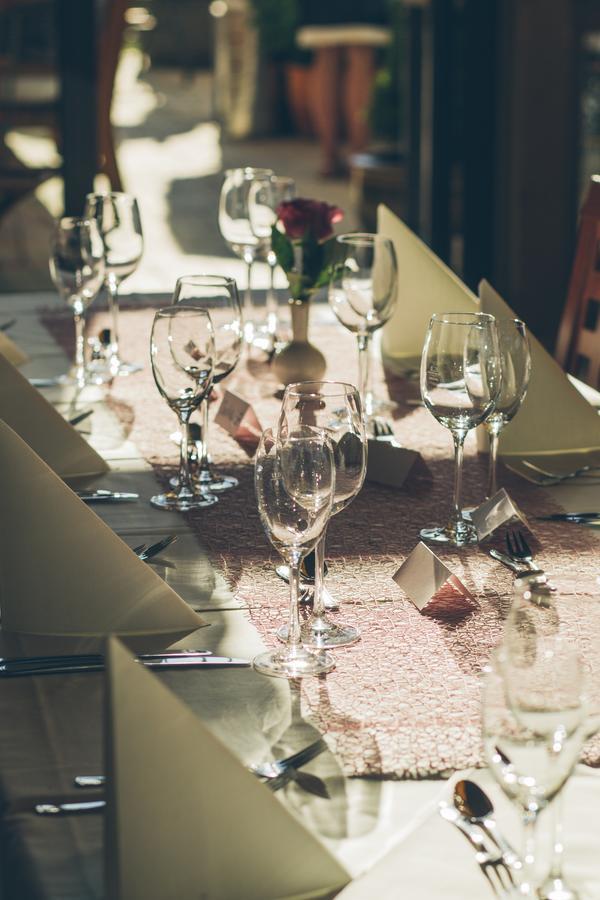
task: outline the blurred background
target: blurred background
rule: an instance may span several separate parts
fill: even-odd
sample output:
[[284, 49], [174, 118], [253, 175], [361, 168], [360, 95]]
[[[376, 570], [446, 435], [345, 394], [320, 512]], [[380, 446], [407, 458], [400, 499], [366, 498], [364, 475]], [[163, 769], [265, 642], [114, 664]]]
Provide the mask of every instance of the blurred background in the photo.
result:
[[[310, 0], [148, 0], [143, 7], [117, 0], [0, 0], [0, 294], [51, 289], [47, 251], [54, 217], [81, 214], [86, 193], [94, 188], [122, 189], [138, 196], [147, 247], [141, 265], [126, 283], [131, 292], [171, 291], [177, 276], [196, 271], [230, 272], [242, 278], [242, 262], [235, 259], [218, 232], [217, 209], [224, 168], [244, 165], [267, 166], [296, 180], [299, 194], [337, 204], [345, 210], [344, 230], [376, 228], [376, 208], [382, 201], [403, 218], [474, 290], [481, 276], [489, 279], [550, 349], [553, 345], [574, 258], [578, 212], [592, 174], [600, 172], [600, 2], [585, 0], [382, 0], [380, 16], [386, 39], [372, 42], [367, 102], [342, 93], [342, 81], [351, 74], [351, 59], [339, 58], [336, 73], [324, 69], [317, 43], [299, 40]], [[323, 161], [323, 90], [340, 110], [339, 157]], [[364, 126], [363, 140], [354, 139], [353, 106]], [[266, 265], [256, 284], [267, 281]]]

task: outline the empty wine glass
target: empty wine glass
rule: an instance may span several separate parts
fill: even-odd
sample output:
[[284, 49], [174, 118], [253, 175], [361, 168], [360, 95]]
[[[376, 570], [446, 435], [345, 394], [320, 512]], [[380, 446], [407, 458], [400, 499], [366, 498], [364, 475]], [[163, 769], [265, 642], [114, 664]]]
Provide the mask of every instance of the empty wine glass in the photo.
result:
[[290, 609], [285, 648], [259, 654], [254, 660], [254, 667], [264, 674], [292, 678], [325, 673], [334, 668], [334, 659], [322, 651], [315, 653], [302, 646], [298, 607], [299, 566], [302, 559], [315, 545], [327, 523], [331, 510], [335, 480], [335, 471], [331, 446], [324, 435], [290, 431], [284, 441], [277, 441], [270, 428], [263, 433], [257, 452], [255, 466], [255, 485], [260, 518], [269, 540], [288, 563], [290, 570]]
[[247, 281], [244, 299], [244, 335], [247, 343], [252, 344], [256, 331], [257, 311], [254, 307], [251, 287], [252, 267], [255, 260], [261, 258], [266, 259], [270, 246], [270, 237], [257, 237], [252, 228], [250, 217], [250, 192], [255, 178], [271, 177], [273, 173], [271, 169], [245, 167], [227, 170], [220, 195], [218, 218], [219, 228], [222, 236], [236, 255], [246, 263], [247, 271]]
[[86, 216], [95, 219], [104, 242], [105, 252], [105, 283], [108, 294], [111, 319], [111, 342], [109, 350], [109, 367], [112, 375], [126, 376], [138, 371], [142, 368], [139, 364], [122, 362], [119, 355], [118, 307], [118, 294], [121, 283], [136, 270], [143, 252], [143, 238], [141, 221], [137, 201], [133, 196], [120, 192], [92, 193], [87, 195], [85, 211]]
[[[237, 287], [235, 280], [224, 276], [202, 275], [180, 277], [177, 281], [172, 303], [182, 305], [205, 309], [209, 311], [214, 332], [215, 352], [213, 372], [213, 385], [218, 383], [228, 376], [235, 367], [239, 359], [243, 340], [243, 332], [241, 308]], [[201, 436], [197, 466], [194, 475], [194, 480], [204, 492], [220, 492], [239, 485], [235, 477], [219, 473], [212, 467], [208, 447], [209, 409], [210, 390], [201, 403]]]
[[357, 335], [359, 358], [359, 386], [367, 423], [373, 414], [375, 406], [371, 383], [370, 344], [372, 334], [386, 323], [394, 310], [397, 294], [397, 265], [394, 247], [390, 240], [378, 234], [360, 233], [350, 233], [336, 238], [336, 253], [328, 293], [329, 302], [338, 320], [349, 330]]
[[205, 498], [196, 492], [190, 476], [188, 453], [188, 425], [191, 414], [196, 410], [211, 388], [215, 353], [213, 329], [208, 310], [179, 305], [157, 310], [152, 327], [150, 352], [153, 376], [159, 392], [178, 417], [181, 429], [180, 462], [177, 490], [151, 497], [151, 504], [157, 508], [184, 511], [211, 505], [215, 498]]
[[296, 195], [296, 185], [291, 177], [274, 175], [256, 175], [250, 188], [250, 220], [252, 229], [256, 237], [268, 244], [269, 248], [267, 253], [266, 260], [270, 268], [270, 282], [266, 300], [266, 321], [267, 338], [264, 349], [270, 350], [274, 347], [278, 329], [278, 304], [274, 286], [275, 270], [277, 266], [277, 257], [271, 246], [271, 240], [272, 228], [277, 220], [277, 210], [280, 204], [293, 199]]
[[56, 224], [50, 252], [50, 271], [54, 282], [62, 298], [72, 309], [75, 328], [75, 353], [73, 374], [60, 380], [64, 382], [73, 382], [81, 388], [94, 379], [88, 379], [85, 357], [85, 314], [88, 307], [100, 290], [104, 276], [104, 249], [102, 240], [95, 221], [87, 219], [63, 217]]
[[501, 388], [495, 402], [494, 409], [486, 419], [484, 424], [489, 436], [489, 463], [487, 497], [493, 496], [497, 490], [496, 476], [498, 443], [499, 434], [504, 427], [518, 412], [527, 392], [531, 370], [531, 357], [525, 324], [518, 318], [511, 319], [507, 318], [501, 319], [496, 317], [496, 327], [498, 338], [502, 376]]
[[[278, 434], [281, 440], [286, 440], [288, 434], [304, 429], [311, 433], [320, 433], [329, 439], [333, 449], [335, 469], [335, 488], [332, 510], [334, 516], [350, 504], [362, 487], [366, 473], [367, 445], [365, 426], [359, 392], [353, 385], [337, 382], [304, 382], [289, 385], [285, 391], [281, 409]], [[305, 644], [324, 648], [340, 646], [352, 643], [360, 637], [358, 629], [344, 623], [332, 621], [325, 611], [325, 554], [326, 526], [316, 546], [313, 617], [302, 625], [302, 639]], [[284, 625], [277, 633], [281, 640], [287, 639], [287, 630]]]
[[481, 424], [492, 411], [501, 386], [500, 360], [494, 317], [486, 314], [444, 313], [434, 315], [430, 322], [421, 360], [421, 391], [424, 404], [439, 422], [450, 430], [454, 441], [455, 453], [455, 474], [452, 518], [447, 525], [423, 529], [420, 534], [424, 540], [448, 543], [458, 546], [478, 541], [475, 528], [463, 515], [461, 505], [463, 446], [468, 431]]
[[485, 671], [482, 708], [484, 753], [493, 775], [508, 797], [521, 810], [525, 834], [522, 879], [518, 889], [520, 894], [531, 897], [551, 897], [539, 889], [539, 860], [535, 859], [536, 829], [539, 814], [561, 791], [576, 764], [583, 741], [587, 702], [583, 666], [575, 649], [560, 635], [545, 634], [536, 640], [535, 653], [515, 658], [504, 648], [497, 650]]

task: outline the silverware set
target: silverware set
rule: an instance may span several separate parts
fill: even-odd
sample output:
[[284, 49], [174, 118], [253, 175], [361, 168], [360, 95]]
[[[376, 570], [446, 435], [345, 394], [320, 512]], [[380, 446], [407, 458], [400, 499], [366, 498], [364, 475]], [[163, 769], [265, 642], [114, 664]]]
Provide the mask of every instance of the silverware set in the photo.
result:
[[508, 552], [504, 553], [494, 548], [489, 550], [489, 555], [509, 569], [517, 576], [527, 573], [543, 575], [544, 571], [535, 560], [530, 547], [522, 531], [514, 529], [507, 532], [505, 540]]
[[451, 804], [443, 800], [439, 805], [439, 812], [443, 819], [453, 824], [466, 838], [475, 851], [475, 859], [495, 894], [500, 897], [511, 895], [515, 888], [515, 873], [519, 873], [522, 868], [521, 860], [513, 848], [500, 832], [493, 814], [494, 810], [492, 802], [482, 789], [474, 781], [462, 780], [455, 785]]
[[[105, 662], [102, 654], [79, 654], [75, 655], [39, 656], [0, 659], [0, 677], [15, 677], [78, 673], [99, 672], [104, 670]], [[136, 657], [137, 661], [144, 666], [151, 669], [180, 668], [187, 669], [191, 668], [248, 667], [252, 663], [248, 660], [214, 655], [209, 651], [184, 650], [142, 654]]]
[[[293, 754], [284, 758], [250, 766], [249, 771], [261, 780], [273, 792], [280, 790], [291, 781], [298, 781], [303, 788], [322, 797], [329, 797], [326, 786], [322, 780], [314, 776], [299, 772], [298, 770], [326, 750], [327, 746], [324, 740], [320, 738], [312, 744]], [[37, 814], [54, 816], [80, 813], [101, 812], [105, 807], [105, 800], [94, 800], [92, 801], [35, 804], [34, 809]], [[105, 775], [77, 775], [73, 781], [77, 788], [102, 788], [106, 782]], [[210, 655], [208, 651], [198, 651], [204, 654]]]
[[133, 552], [143, 561], [147, 561], [159, 554], [177, 540], [177, 535], [170, 535], [149, 546], [142, 544], [133, 548]]

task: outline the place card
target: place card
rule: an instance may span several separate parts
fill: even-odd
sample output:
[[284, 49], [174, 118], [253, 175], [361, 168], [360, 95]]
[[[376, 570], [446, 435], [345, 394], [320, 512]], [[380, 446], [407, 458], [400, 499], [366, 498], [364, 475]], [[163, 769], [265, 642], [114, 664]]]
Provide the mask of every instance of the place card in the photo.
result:
[[394, 487], [402, 487], [416, 462], [421, 459], [419, 452], [402, 447], [393, 440], [369, 439], [368, 444], [368, 455], [366, 480], [372, 482]]
[[395, 582], [407, 595], [420, 612], [436, 600], [440, 594], [448, 590], [462, 599], [475, 602], [475, 598], [459, 579], [425, 543], [419, 542], [397, 571], [392, 577]]
[[479, 542], [483, 540], [501, 526], [515, 518], [519, 519], [531, 532], [529, 524], [525, 516], [508, 494], [502, 487], [494, 496], [485, 501], [475, 509], [471, 511], [471, 520], [476, 530]]
[[219, 425], [232, 436], [251, 458], [254, 454], [258, 446], [262, 432], [262, 427], [251, 404], [230, 391], [226, 390], [214, 420]]

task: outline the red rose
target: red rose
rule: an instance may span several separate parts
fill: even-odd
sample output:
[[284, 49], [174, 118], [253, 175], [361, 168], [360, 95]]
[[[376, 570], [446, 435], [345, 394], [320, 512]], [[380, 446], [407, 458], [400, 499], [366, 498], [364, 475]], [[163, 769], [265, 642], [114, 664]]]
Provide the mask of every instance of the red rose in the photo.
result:
[[344, 215], [342, 210], [325, 202], [301, 198], [297, 198], [292, 200], [281, 203], [276, 210], [279, 219], [283, 225], [285, 233], [290, 240], [301, 239], [309, 232], [316, 241], [322, 242], [329, 238], [333, 233], [332, 225], [340, 221]]

